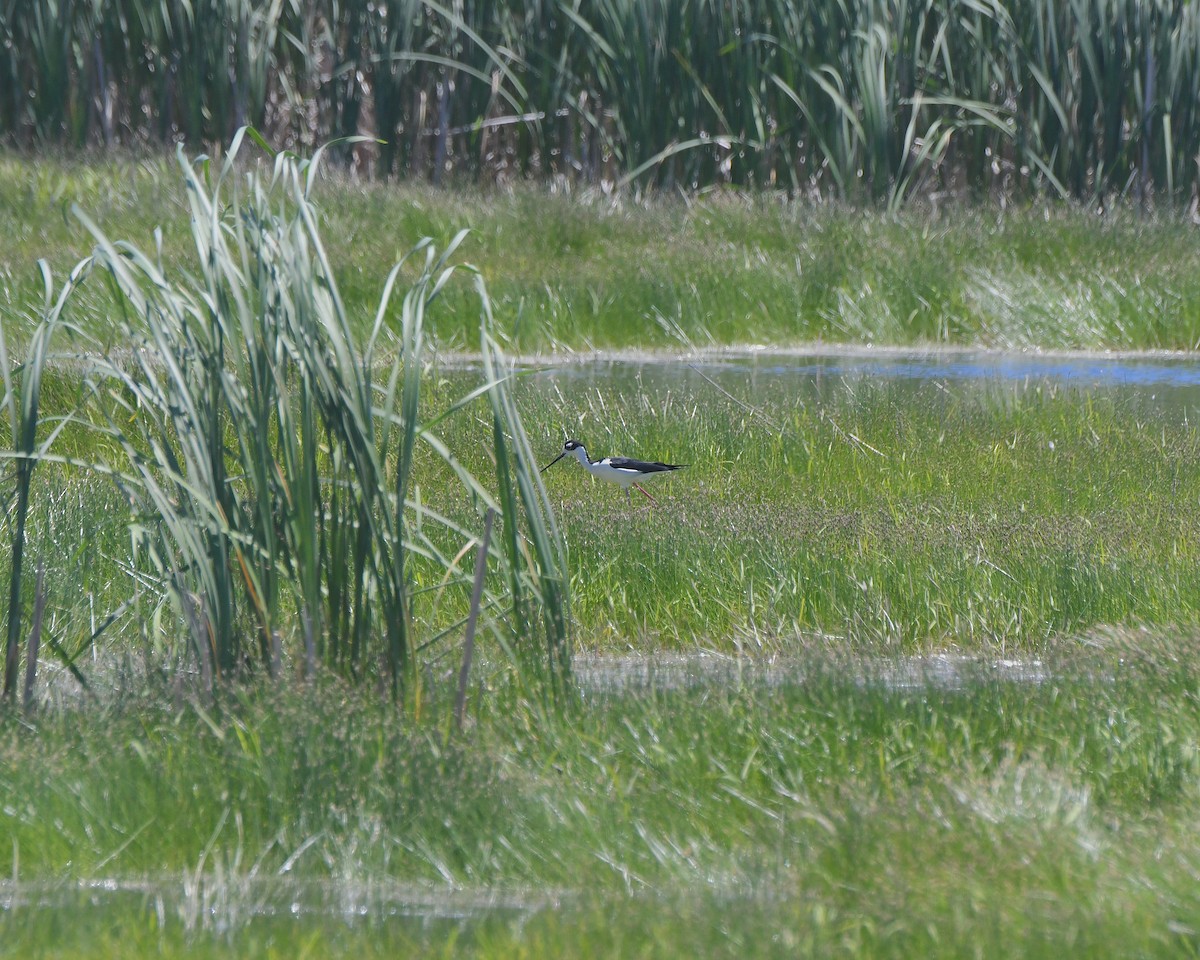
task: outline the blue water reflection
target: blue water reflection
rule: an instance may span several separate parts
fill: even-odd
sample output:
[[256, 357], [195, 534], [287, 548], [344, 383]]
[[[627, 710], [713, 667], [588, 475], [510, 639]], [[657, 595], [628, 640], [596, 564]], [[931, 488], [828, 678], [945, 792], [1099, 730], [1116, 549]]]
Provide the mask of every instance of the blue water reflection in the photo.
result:
[[1176, 356], [1035, 355], [953, 351], [944, 353], [887, 351], [878, 354], [862, 349], [813, 354], [765, 351], [743, 355], [703, 354], [696, 357], [642, 357], [569, 362], [537, 368], [530, 376], [536, 382], [561, 384], [582, 381], [590, 385], [628, 386], [632, 381], [646, 388], [666, 387], [704, 378], [726, 387], [736, 383], [754, 389], [787, 388], [819, 393], [839, 385], [861, 383], [932, 384], [969, 391], [975, 386], [982, 388], [1038, 389], [1046, 387], [1115, 393], [1137, 403], [1147, 401], [1173, 408], [1200, 405], [1200, 358]]
[[938, 379], [969, 380], [1049, 381], [1072, 385], [1113, 386], [1200, 386], [1200, 362], [1150, 359], [1032, 358], [1021, 356], [990, 356], [969, 359], [896, 357], [882, 358], [829, 356], [804, 363], [785, 363], [755, 364], [760, 372], [791, 376], [869, 376], [882, 378], [932, 380]]

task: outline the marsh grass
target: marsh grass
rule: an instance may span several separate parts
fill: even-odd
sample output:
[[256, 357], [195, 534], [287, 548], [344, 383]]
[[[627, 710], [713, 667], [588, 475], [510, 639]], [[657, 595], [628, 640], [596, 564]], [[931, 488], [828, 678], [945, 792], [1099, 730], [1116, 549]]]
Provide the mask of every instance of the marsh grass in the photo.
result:
[[[61, 903], [71, 903], [73, 879], [140, 878], [159, 893], [104, 913], [109, 925], [130, 926], [183, 955], [222, 943], [256, 945], [264, 935], [360, 945], [367, 951], [411, 939], [436, 951], [451, 942], [477, 956], [552, 955], [580, 939], [665, 956], [684, 942], [704, 953], [774, 956], [802, 948], [815, 955], [1010, 955], [1014, 945], [1040, 956], [1069, 945], [1166, 956], [1186, 948], [1197, 900], [1190, 867], [1198, 853], [1189, 827], [1200, 781], [1200, 715], [1195, 706], [1195, 637], [1191, 632], [1111, 631], [1047, 650], [1041, 682], [1010, 682], [982, 671], [948, 687], [932, 680], [896, 687], [871, 657], [817, 654], [774, 664], [774, 682], [698, 676], [686, 685], [585, 691], [577, 708], [554, 717], [505, 687], [475, 706], [469, 738], [445, 738], [449, 724], [401, 724], [385, 700], [332, 680], [224, 693], [212, 705], [174, 702], [168, 686], [139, 702], [104, 694], [83, 708], [92, 722], [80, 724], [77, 704], [41, 714], [32, 739], [4, 720], [0, 789], [13, 846], [13, 872], [32, 889], [49, 876], [63, 884]], [[269, 891], [276, 885], [287, 903], [309, 902], [305, 882], [355, 900], [357, 890], [407, 884], [427, 898], [448, 887], [525, 907], [473, 914], [452, 931], [436, 920], [419, 928], [381, 909], [360, 920], [302, 910], [285, 926]], [[42, 941], [82, 952], [91, 910], [57, 931], [46, 927], [50, 913], [31, 905], [4, 912], [5, 947]], [[188, 890], [203, 890], [213, 912], [191, 910]]]
[[[365, 185], [330, 175], [314, 183], [308, 199], [317, 213], [330, 266], [355, 334], [366, 337], [377, 310], [382, 266], [402, 259], [418, 237], [433, 237], [442, 248], [465, 226], [471, 231], [459, 251], [485, 278], [497, 330], [509, 350], [542, 351], [595, 348], [678, 348], [693, 344], [832, 342], [976, 344], [1002, 348], [1191, 349], [1200, 341], [1200, 248], [1191, 222], [1165, 214], [1139, 217], [1120, 205], [1103, 214], [1073, 206], [1010, 207], [1003, 211], [961, 205], [917, 206], [894, 215], [830, 204], [787, 202], [778, 196], [714, 193], [690, 198], [616, 199], [584, 194], [565, 196], [523, 185], [510, 191], [443, 192], [411, 185]], [[114, 235], [157, 249], [158, 227], [165, 270], [184, 268], [194, 255], [187, 196], [172, 165], [159, 159], [115, 158], [95, 165], [51, 156], [30, 160], [0, 154], [0, 228], [10, 240], [0, 252], [0, 306], [19, 315], [42, 300], [36, 262], [44, 257], [60, 277], [91, 252], [91, 239], [65, 211], [75, 202]], [[426, 329], [431, 347], [477, 351], [479, 302], [469, 284], [451, 284]], [[101, 342], [121, 343], [116, 306], [100, 283], [77, 291], [74, 304]]]
[[3, 697], [10, 702], [15, 696], [22, 640], [26, 641], [27, 665], [26, 700], [30, 701], [40, 639], [42, 591], [42, 560], [39, 556], [33, 623], [29, 636], [25, 636], [23, 615], [26, 604], [26, 559], [27, 524], [35, 470], [69, 420], [69, 411], [52, 418], [41, 415], [43, 381], [51, 354], [51, 344], [57, 329], [64, 324], [64, 310], [84, 270], [73, 271], [60, 291], [56, 289], [48, 263], [38, 261], [43, 285], [43, 300], [25, 356], [20, 362], [11, 357], [0, 325], [0, 371], [4, 392], [1, 402], [12, 439], [5, 452], [11, 474], [6, 491], [5, 515], [9, 529], [9, 584], [7, 609]]
[[[287, 630], [290, 665], [275, 684], [253, 686], [235, 669], [208, 694], [189, 689], [146, 642], [164, 623], [176, 637], [187, 608], [153, 563], [125, 554], [130, 498], [74, 465], [44, 462], [33, 476], [25, 538], [68, 557], [47, 574], [49, 633], [72, 661], [91, 654], [90, 693], [61, 677], [31, 717], [0, 713], [0, 810], [9, 880], [0, 884], [0, 954], [81, 956], [440, 952], [484, 956], [642, 955], [831, 956], [1189, 955], [1195, 953], [1197, 753], [1197, 451], [1190, 408], [1036, 385], [890, 384], [839, 378], [802, 388], [764, 378], [663, 380], [613, 369], [596, 376], [514, 374], [496, 346], [505, 340], [552, 347], [829, 335], [874, 340], [1190, 347], [1195, 332], [1192, 228], [1165, 220], [1095, 219], [1078, 211], [908, 219], [718, 197], [687, 206], [553, 206], [574, 218], [541, 237], [529, 225], [560, 199], [532, 193], [483, 198], [312, 185], [312, 193], [268, 205], [265, 237], [317, 240], [291, 200], [322, 210], [322, 266], [281, 276], [319, 282], [262, 287], [318, 308], [345, 342], [364, 345], [380, 312], [377, 261], [409, 248], [390, 234], [452, 238], [465, 220], [478, 230], [457, 249], [477, 263], [492, 297], [450, 282], [423, 316], [442, 274], [420, 254], [399, 269], [401, 336], [353, 381], [395, 400], [388, 470], [410, 456], [412, 472], [380, 501], [421, 548], [408, 554], [408, 619], [419, 667], [409, 712], [341, 667], [306, 669], [304, 599], [338, 592], [281, 576], [271, 623]], [[111, 340], [116, 392], [56, 437], [56, 450], [73, 461], [186, 447], [169, 405], [136, 436], [113, 433], [169, 374], [120, 352], [149, 341], [136, 310], [124, 331], [107, 316], [124, 285], [157, 308], [222, 306], [225, 320], [256, 319], [234, 277], [178, 268], [196, 237], [166, 217], [160, 254], [100, 244], [119, 276], [116, 295], [90, 284], [73, 308], [92, 322], [75, 343]], [[243, 456], [291, 414], [274, 406], [268, 416], [204, 434], [228, 483], [196, 506], [241, 594], [232, 624], [259, 657], [267, 571], [293, 571], [303, 533], [267, 525]], [[734, 669], [681, 686], [566, 687], [567, 624], [590, 652], [699, 648], [739, 654]], [[500, 507], [488, 615], [525, 632], [493, 631], [484, 665], [533, 662], [537, 690], [510, 668], [473, 672], [461, 735], [451, 728], [456, 639], [465, 614], [474, 525], [492, 502]], [[657, 456], [693, 464], [658, 490], [659, 508], [631, 511], [617, 491], [575, 472], [535, 473], [569, 432], [594, 452]], [[363, 920], [346, 918], [353, 890], [374, 884], [498, 897], [529, 909], [408, 923], [382, 907]], [[20, 208], [13, 249], [77, 235], [56, 223], [82, 176], [68, 167], [58, 188]], [[983, 656], [979, 675], [896, 685], [890, 656], [930, 650]], [[23, 356], [43, 299], [6, 260], [4, 332]], [[234, 203], [206, 221], [213, 182], [191, 168], [205, 251], [227, 242], [251, 259]], [[311, 460], [299, 426], [284, 496], [337, 474], [335, 431]], [[194, 395], [242, 370], [183, 336], [180, 363], [197, 361]], [[42, 378], [43, 417], [76, 409], [79, 382], [64, 362]], [[489, 369], [482, 379], [437, 366], [431, 346], [477, 346]], [[91, 645], [96, 626], [128, 600], [132, 584], [141, 606], [102, 650]], [[178, 514], [196, 492], [162, 463], [147, 466]], [[137, 190], [118, 194], [116, 222], [155, 224]], [[988, 659], [1037, 660], [1031, 683], [987, 672]], [[352, 498], [308, 518], [363, 530]], [[100, 880], [145, 885], [129, 900], [74, 886]], [[491, 497], [452, 496], [466, 477], [497, 477]], [[416, 388], [402, 378], [420, 341], [427, 349]], [[311, 913], [287, 914], [314, 887], [329, 897]], [[332, 350], [302, 370], [341, 373]], [[135, 459], [125, 489], [151, 497]], [[541, 691], [573, 689], [552, 712]], [[187, 198], [146, 190], [173, 211]], [[261, 544], [279, 534], [278, 569]], [[19, 900], [33, 888], [46, 910]]]
[[1137, 409], [1130, 398], [1057, 387], [836, 379], [814, 390], [785, 377], [725, 374], [722, 389], [695, 374], [660, 374], [650, 365], [592, 379], [575, 371], [528, 381], [522, 393], [524, 421], [549, 427], [543, 451], [553, 453], [564, 435], [582, 438], [595, 457], [626, 452], [692, 464], [656, 490], [657, 506], [630, 508], [614, 489], [570, 468], [547, 477], [569, 548], [575, 613], [584, 645], [608, 649], [710, 648], [779, 652], [812, 645], [895, 651], [958, 649], [996, 653], [1037, 650], [1057, 635], [1079, 633], [1099, 624], [1192, 625], [1200, 615], [1195, 532], [1200, 491], [1187, 465], [1198, 453], [1188, 409]]
[[[654, 489], [659, 504], [643, 508], [569, 463], [525, 484], [534, 510], [546, 495], [559, 528], [546, 527], [547, 560], [533, 560], [534, 569], [569, 569], [569, 606], [557, 580], [508, 582], [498, 566], [489, 573], [494, 588], [515, 590], [528, 632], [524, 650], [544, 664], [558, 662], [556, 616], [568, 618], [577, 648], [595, 651], [710, 650], [786, 656], [804, 649], [851, 649], [884, 653], [954, 650], [1000, 656], [1036, 654], [1060, 636], [1077, 636], [1107, 625], [1185, 627], [1200, 622], [1197, 529], [1200, 491], [1190, 465], [1199, 454], [1189, 406], [1038, 383], [980, 385], [962, 381], [891, 382], [836, 377], [800, 384], [786, 376], [725, 369], [715, 384], [693, 372], [620, 365], [597, 372], [519, 373], [505, 384], [513, 414], [525, 425], [530, 463], [546, 463], [560, 448], [564, 434], [584, 438], [594, 456], [627, 453], [692, 464]], [[446, 416], [479, 383], [475, 374], [441, 370], [428, 376], [421, 413], [456, 456], [457, 468], [427, 444], [415, 451], [410, 495], [413, 521], [450, 567], [416, 557], [411, 568], [413, 635], [442, 638], [428, 650], [435, 670], [448, 668], [466, 614], [473, 540], [442, 537], [426, 519], [462, 468], [478, 478], [498, 469], [482, 439], [493, 435], [495, 412], [482, 397]], [[72, 650], [142, 582], [138, 616], [117, 627], [127, 636], [141, 637], [136, 621], [153, 624], [156, 591], [120, 562], [128, 504], [80, 474], [64, 482], [57, 473], [40, 486], [29, 535], [68, 560], [47, 579], [63, 640]], [[479, 522], [475, 508], [466, 499], [438, 508], [455, 529]], [[80, 531], [93, 531], [96, 550], [80, 551]], [[518, 515], [528, 510], [516, 480], [511, 488]]]

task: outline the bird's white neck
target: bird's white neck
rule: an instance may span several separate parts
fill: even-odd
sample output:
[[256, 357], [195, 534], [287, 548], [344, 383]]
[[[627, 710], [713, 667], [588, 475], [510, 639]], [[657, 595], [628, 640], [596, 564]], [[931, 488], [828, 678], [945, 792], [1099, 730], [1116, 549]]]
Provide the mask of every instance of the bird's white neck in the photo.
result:
[[590, 465], [590, 459], [587, 454], [586, 449], [582, 446], [574, 448], [571, 452], [578, 460], [582, 465], [586, 467]]

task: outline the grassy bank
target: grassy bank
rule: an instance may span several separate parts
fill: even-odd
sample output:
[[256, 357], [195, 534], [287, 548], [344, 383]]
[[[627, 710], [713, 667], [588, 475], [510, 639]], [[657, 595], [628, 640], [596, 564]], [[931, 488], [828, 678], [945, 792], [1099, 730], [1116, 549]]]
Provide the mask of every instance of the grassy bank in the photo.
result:
[[[331, 262], [351, 320], [362, 329], [373, 319], [386, 270], [425, 235], [444, 245], [463, 227], [472, 229], [459, 256], [481, 267], [499, 324], [519, 350], [684, 346], [690, 344], [833, 342], [982, 344], [997, 347], [1192, 349], [1200, 342], [1200, 238], [1190, 221], [1165, 215], [1143, 217], [1119, 208], [1105, 215], [1070, 206], [913, 208], [897, 215], [720, 192], [691, 199], [615, 200], [592, 194], [561, 195], [539, 190], [445, 192], [410, 186], [365, 186], [334, 178], [318, 187], [315, 196]], [[0, 228], [8, 240], [0, 256], [1, 300], [7, 324], [40, 296], [34, 263], [47, 256], [61, 275], [91, 250], [91, 240], [65, 209], [77, 202], [110, 234], [153, 248], [155, 227], [162, 227], [165, 260], [180, 263], [192, 242], [179, 178], [166, 161], [107, 160], [90, 163], [0, 154]], [[476, 348], [477, 312], [467, 285], [447, 291], [446, 307], [429, 318], [432, 333], [447, 347]], [[103, 334], [112, 309], [101, 284], [83, 291], [80, 310], [90, 327]]]
[[[895, 687], [870, 659], [815, 657], [778, 664], [771, 675], [721, 673], [684, 684], [590, 691], [582, 668], [583, 701], [560, 718], [534, 710], [500, 690], [473, 693], [469, 735], [447, 740], [443, 724], [399, 725], [384, 701], [326, 683], [229, 697], [205, 709], [140, 686], [137, 700], [93, 702], [82, 725], [75, 707], [42, 716], [34, 738], [10, 717], [0, 731], [0, 796], [11, 840], [10, 898], [24, 890], [75, 916], [33, 905], [0, 913], [1, 952], [24, 956], [114, 956], [126, 936], [146, 952], [203, 956], [223, 945], [257, 957], [298, 949], [353, 949], [371, 957], [399, 947], [480, 957], [582, 955], [830, 956], [1093, 955], [1185, 955], [1195, 944], [1196, 891], [1191, 869], [1200, 853], [1191, 826], [1198, 780], [1195, 642], [1186, 635], [1110, 634], [1082, 652], [1070, 644], [1048, 652], [1039, 683], [968, 671], [950, 686], [933, 680]], [[116, 877], [141, 894], [80, 893], [75, 881]], [[354, 903], [376, 906], [357, 918]]]

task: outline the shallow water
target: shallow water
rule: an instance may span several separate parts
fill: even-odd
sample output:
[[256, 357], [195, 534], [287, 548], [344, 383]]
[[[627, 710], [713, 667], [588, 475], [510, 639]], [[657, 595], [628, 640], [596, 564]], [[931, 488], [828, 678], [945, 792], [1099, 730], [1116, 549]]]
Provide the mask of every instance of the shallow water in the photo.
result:
[[[42, 918], [69, 913], [75, 923], [103, 925], [112, 916], [132, 917], [158, 931], [179, 930], [188, 936], [227, 937], [250, 931], [299, 940], [311, 931], [393, 929], [417, 941], [440, 942], [449, 937], [470, 936], [495, 924], [519, 928], [538, 914], [584, 904], [586, 891], [522, 886], [476, 887], [398, 882], [384, 877], [299, 877], [288, 874], [210, 870], [143, 876], [101, 876], [83, 879], [0, 879], [0, 921], [36, 924]], [[783, 687], [824, 682], [832, 666], [829, 661], [795, 658], [756, 659], [701, 652], [645, 656], [586, 656], [577, 658], [574, 671], [583, 698], [637, 696], [644, 692], [675, 694], [703, 687]], [[969, 690], [989, 683], [1046, 684], [1054, 673], [1040, 660], [987, 659], [953, 655], [921, 655], [903, 657], [847, 660], [837, 676], [857, 684], [907, 693]], [[745, 893], [708, 879], [704, 889], [736, 900]], [[293, 852], [292, 861], [303, 855], [311, 843], [303, 843]]]
[[384, 879], [364, 880], [342, 879], [315, 880], [273, 875], [207, 873], [195, 875], [128, 878], [112, 877], [73, 881], [26, 881], [0, 880], [0, 915], [69, 909], [76, 912], [124, 910], [156, 917], [159, 930], [178, 923], [186, 931], [228, 932], [262, 920], [278, 919], [344, 922], [393, 922], [423, 930], [440, 929], [445, 933], [487, 919], [514, 921], [561, 905], [562, 895], [553, 891], [519, 888], [466, 890], [453, 887], [397, 883]]
[[1200, 360], [1178, 354], [1035, 354], [960, 350], [932, 351], [860, 348], [796, 351], [774, 349], [706, 352], [680, 355], [629, 354], [533, 363], [528, 379], [536, 384], [577, 383], [614, 388], [639, 385], [699, 387], [705, 383], [728, 390], [787, 388], [800, 398], [828, 396], [833, 391], [868, 384], [907, 384], [916, 389], [929, 385], [959, 389], [1035, 390], [1048, 388], [1105, 393], [1161, 408], [1183, 409], [1200, 404]]
[[[795, 685], [818, 680], [829, 667], [806, 659], [775, 659], [763, 660], [703, 652], [643, 656], [584, 656], [575, 658], [572, 669], [582, 693], [634, 692], [640, 690], [671, 690], [715, 684], [724, 686], [742, 684], [772, 687]], [[1052, 676], [1040, 659], [1008, 659], [988, 660], [960, 655], [938, 654], [852, 661], [853, 682], [900, 691], [925, 689], [962, 690], [981, 683], [998, 682], [1041, 684]]]

